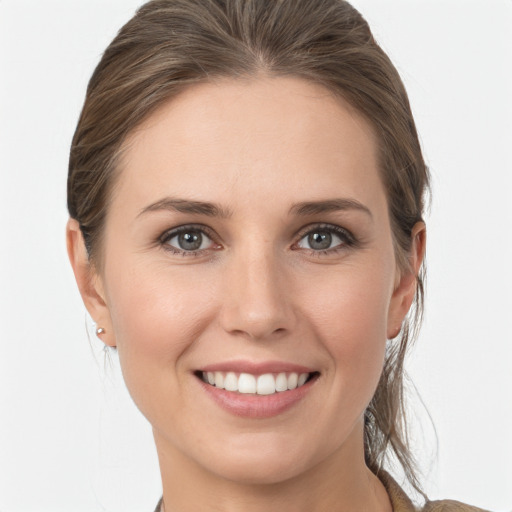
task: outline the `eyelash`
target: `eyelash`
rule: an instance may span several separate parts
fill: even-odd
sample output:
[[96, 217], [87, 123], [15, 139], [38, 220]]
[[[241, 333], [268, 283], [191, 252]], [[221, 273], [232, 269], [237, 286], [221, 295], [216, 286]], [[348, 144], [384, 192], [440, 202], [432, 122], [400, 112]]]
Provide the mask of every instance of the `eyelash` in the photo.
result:
[[337, 254], [342, 251], [359, 246], [359, 242], [353, 234], [346, 229], [336, 225], [321, 223], [307, 226], [300, 231], [298, 235], [298, 241], [293, 244], [293, 248], [296, 250], [300, 250], [299, 243], [308, 236], [314, 233], [328, 233], [336, 235], [341, 241], [341, 243], [331, 248], [321, 250], [305, 249], [313, 256], [318, 257]]
[[[330, 224], [315, 224], [304, 227], [297, 235], [298, 239], [292, 246], [292, 250], [301, 250], [298, 244], [306, 237], [314, 233], [328, 233], [336, 235], [343, 242], [331, 248], [320, 250], [302, 248], [307, 251], [312, 255], [317, 257], [336, 254], [340, 252], [357, 246], [359, 242], [352, 233], [342, 227]], [[220, 249], [220, 245], [216, 240], [216, 236], [211, 229], [203, 225], [192, 224], [190, 225], [184, 225], [165, 232], [158, 239], [158, 243], [166, 250], [174, 254], [180, 255], [184, 257], [192, 257], [200, 255], [212, 250], [217, 250], [212, 248], [193, 250], [187, 250], [179, 249], [170, 245], [169, 241], [181, 234], [192, 232], [198, 232], [208, 237], [213, 245], [217, 245]]]
[[168, 242], [181, 234], [192, 232], [198, 232], [208, 237], [213, 244], [220, 246], [215, 240], [215, 235], [211, 229], [206, 226], [193, 224], [194, 225], [184, 225], [165, 232], [164, 234], [159, 237], [158, 242], [164, 249], [172, 253], [186, 257], [197, 256], [213, 249], [208, 249], [190, 250], [190, 251], [179, 249], [170, 245]]

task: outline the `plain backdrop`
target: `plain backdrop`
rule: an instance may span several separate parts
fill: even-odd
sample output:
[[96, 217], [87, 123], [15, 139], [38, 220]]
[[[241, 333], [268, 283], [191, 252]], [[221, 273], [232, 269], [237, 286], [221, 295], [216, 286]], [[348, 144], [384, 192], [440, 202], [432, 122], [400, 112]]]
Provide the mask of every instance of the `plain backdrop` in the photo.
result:
[[[0, 512], [152, 511], [160, 494], [158, 465], [149, 426], [126, 394], [114, 355], [110, 365], [87, 320], [65, 253], [64, 228], [67, 217], [65, 201], [68, 150], [90, 74], [108, 43], [141, 2], [137, 0], [0, 0]], [[425, 324], [409, 362], [409, 372], [438, 429], [439, 449], [418, 398], [411, 400], [414, 440], [425, 471], [425, 487], [431, 498], [453, 498], [495, 511], [512, 511], [512, 337], [511, 333], [512, 195], [512, 0], [353, 0], [373, 27], [374, 34], [394, 61], [406, 83], [427, 160], [433, 175], [433, 200], [428, 222], [428, 291]]]

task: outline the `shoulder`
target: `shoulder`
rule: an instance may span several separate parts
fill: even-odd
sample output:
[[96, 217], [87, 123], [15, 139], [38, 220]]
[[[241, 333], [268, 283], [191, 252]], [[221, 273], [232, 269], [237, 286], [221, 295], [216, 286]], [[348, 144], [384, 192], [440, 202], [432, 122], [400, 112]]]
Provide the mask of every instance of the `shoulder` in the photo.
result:
[[451, 500], [427, 501], [423, 507], [416, 507], [396, 481], [386, 472], [381, 470], [377, 476], [384, 485], [388, 494], [394, 512], [490, 512], [483, 509], [461, 503], [457, 501]]
[[428, 501], [425, 505], [421, 510], [421, 512], [488, 512], [483, 509], [461, 503], [457, 501], [451, 500], [442, 500], [438, 501]]

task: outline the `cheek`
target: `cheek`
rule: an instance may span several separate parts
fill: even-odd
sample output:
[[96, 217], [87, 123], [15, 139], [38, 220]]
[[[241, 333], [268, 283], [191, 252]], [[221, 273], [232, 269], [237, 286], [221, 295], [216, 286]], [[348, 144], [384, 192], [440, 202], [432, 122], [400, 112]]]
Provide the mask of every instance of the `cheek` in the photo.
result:
[[181, 359], [210, 321], [212, 316], [212, 291], [207, 288], [197, 289], [197, 278], [191, 279], [188, 271], [170, 273], [168, 266], [159, 263], [137, 262], [124, 262], [118, 260], [118, 264], [112, 267], [109, 273], [108, 294], [109, 307], [124, 379], [136, 403], [144, 410], [144, 403], [154, 395], [154, 390], [171, 386], [179, 386], [179, 380], [175, 378], [180, 369]]
[[386, 343], [387, 318], [393, 280], [393, 276], [388, 263], [377, 265], [345, 268], [322, 279], [316, 279], [315, 286], [309, 293], [305, 314], [309, 316], [311, 325], [316, 329], [315, 337], [320, 340], [333, 362], [333, 369], [336, 378], [343, 388], [350, 388], [355, 393], [350, 396], [356, 397], [358, 388], [365, 395], [372, 395], [380, 376], [384, 359]]

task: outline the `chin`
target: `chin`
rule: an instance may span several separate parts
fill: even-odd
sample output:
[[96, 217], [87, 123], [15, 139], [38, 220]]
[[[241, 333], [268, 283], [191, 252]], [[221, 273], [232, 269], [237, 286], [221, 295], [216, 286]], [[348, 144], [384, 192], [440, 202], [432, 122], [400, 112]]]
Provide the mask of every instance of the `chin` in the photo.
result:
[[227, 460], [223, 460], [221, 465], [212, 469], [217, 475], [227, 480], [241, 484], [250, 485], [266, 485], [279, 484], [293, 479], [304, 472], [304, 468], [299, 464], [293, 463], [275, 456], [265, 458], [259, 457], [255, 460], [243, 460], [237, 458], [231, 462], [228, 457]]
[[[227, 480], [248, 485], [262, 485], [279, 484], [291, 480], [313, 468], [321, 459], [321, 450], [311, 451], [312, 444], [298, 439], [289, 439], [285, 441], [279, 436], [272, 436], [271, 440], [267, 436], [255, 435], [250, 443], [229, 443], [229, 448], [207, 459], [210, 461], [204, 466], [208, 466], [210, 471]], [[215, 461], [212, 465], [211, 461]]]

